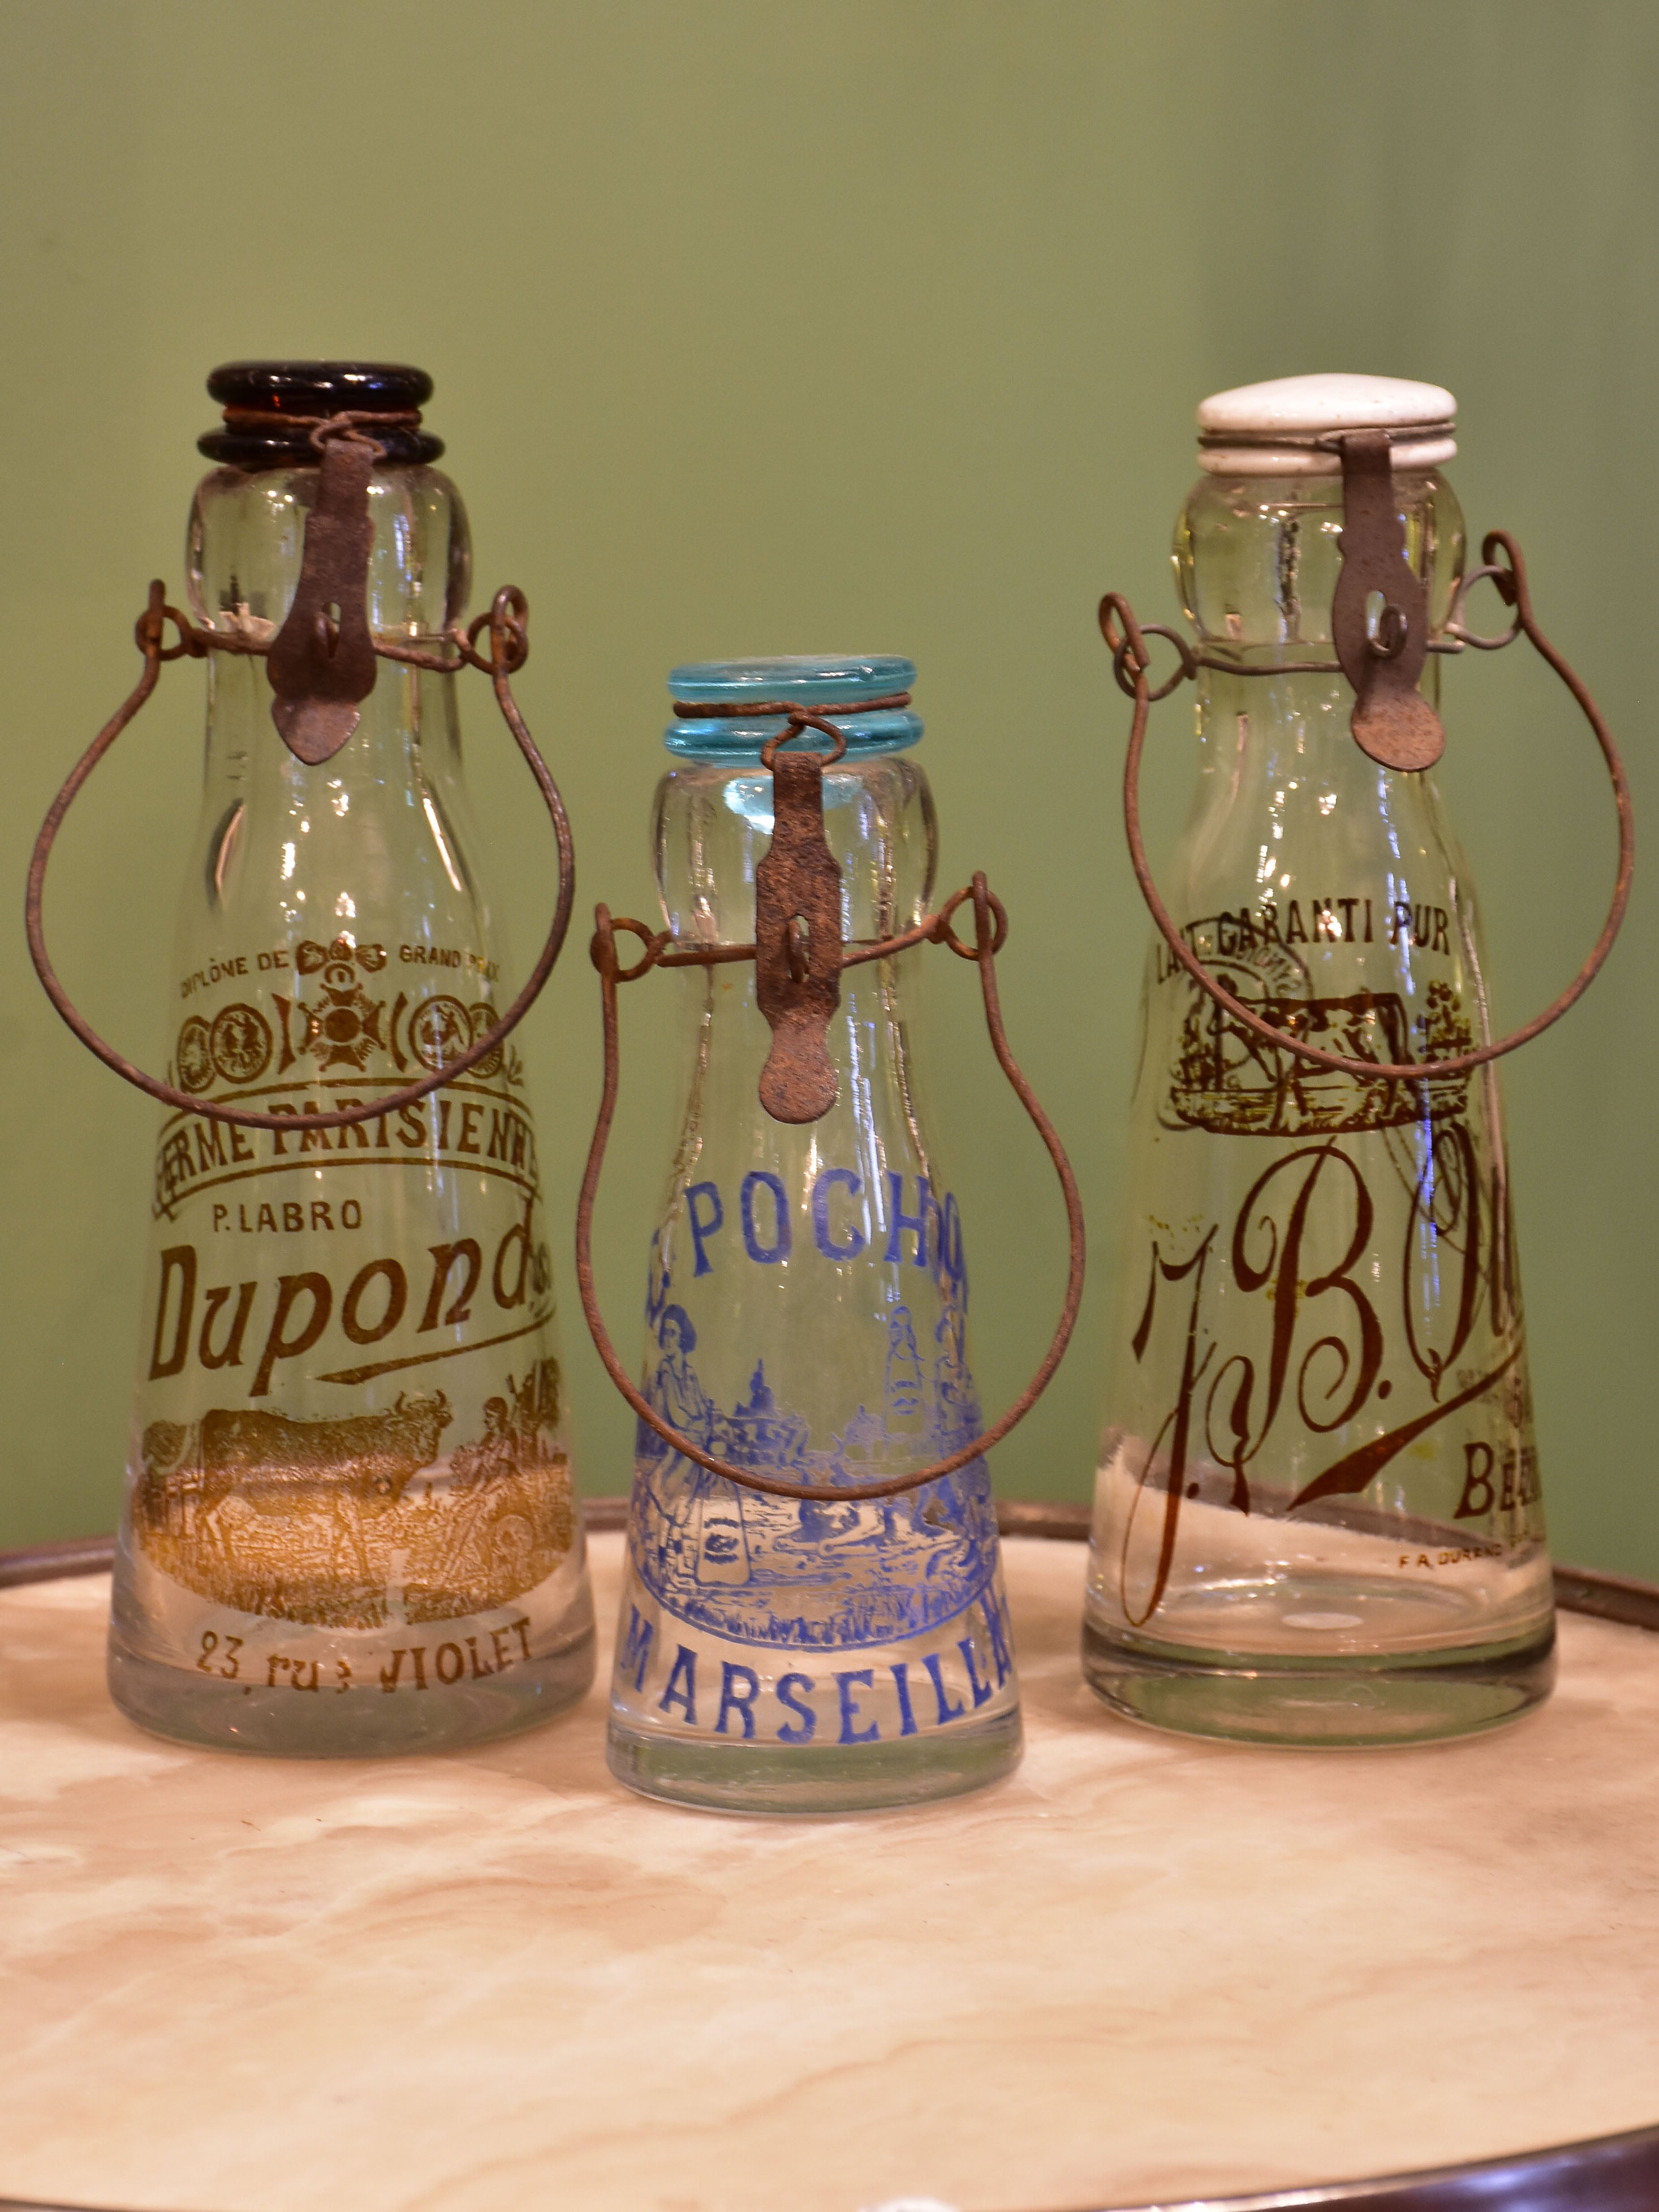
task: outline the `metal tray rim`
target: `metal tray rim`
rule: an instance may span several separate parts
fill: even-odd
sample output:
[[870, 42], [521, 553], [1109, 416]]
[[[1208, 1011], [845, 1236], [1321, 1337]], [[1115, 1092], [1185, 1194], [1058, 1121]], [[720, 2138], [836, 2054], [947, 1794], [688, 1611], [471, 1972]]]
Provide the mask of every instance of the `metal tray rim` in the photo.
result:
[[[1560, 1609], [1659, 1632], [1659, 1584], [1566, 1564], [1554, 1565], [1555, 1601]], [[0, 1552], [0, 1589], [110, 1571], [113, 1562], [114, 1536], [94, 1534]], [[1079, 1503], [1006, 1499], [998, 1501], [999, 1525], [1002, 1534], [1061, 1540], [1085, 1540], [1090, 1530], [1091, 1508]], [[591, 1532], [615, 1531], [626, 1526], [627, 1498], [604, 1494], [583, 1498], [584, 1518]], [[5, 2200], [0, 2200], [0, 2212], [8, 2212]]]

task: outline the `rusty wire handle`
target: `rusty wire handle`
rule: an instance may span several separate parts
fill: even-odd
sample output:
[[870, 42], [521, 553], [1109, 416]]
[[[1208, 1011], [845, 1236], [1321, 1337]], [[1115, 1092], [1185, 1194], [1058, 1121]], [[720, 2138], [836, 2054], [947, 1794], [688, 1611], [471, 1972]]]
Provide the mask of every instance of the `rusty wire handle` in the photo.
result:
[[[378, 1099], [330, 1111], [277, 1115], [208, 1101], [144, 1073], [109, 1045], [82, 1016], [55, 973], [45, 941], [41, 909], [47, 865], [64, 817], [95, 768], [150, 697], [163, 662], [219, 648], [220, 641], [166, 603], [163, 583], [155, 580], [134, 633], [146, 664], [139, 682], [71, 771], [46, 815], [34, 846], [27, 878], [26, 922], [31, 957], [44, 989], [66, 1024], [97, 1058], [134, 1086], [175, 1109], [238, 1126], [291, 1133], [344, 1127], [390, 1115], [462, 1076], [496, 1050], [530, 1009], [557, 958], [568, 928], [574, 887], [572, 837], [560, 793], [518, 709], [508, 679], [527, 658], [526, 601], [517, 586], [504, 586], [465, 636], [450, 639], [464, 661], [422, 660], [417, 664], [441, 670], [469, 661], [489, 672], [498, 706], [536, 781], [552, 823], [558, 853], [559, 889], [552, 925], [534, 969], [506, 1012], [467, 1048], [438, 1071]], [[490, 630], [491, 653], [488, 662], [472, 647], [486, 623]], [[179, 630], [179, 643], [164, 649], [162, 641], [167, 620]], [[228, 650], [259, 653], [269, 648], [239, 641]], [[402, 661], [416, 658], [407, 648], [384, 654]]]
[[[1492, 530], [1482, 543], [1483, 568], [1516, 616], [1510, 636], [1522, 632], [1566, 687], [1585, 716], [1601, 749], [1613, 789], [1619, 824], [1619, 860], [1613, 896], [1600, 937], [1576, 977], [1542, 1012], [1507, 1036], [1454, 1057], [1421, 1062], [1389, 1063], [1353, 1059], [1306, 1042], [1266, 1020], [1235, 996], [1206, 968], [1180, 935], [1158, 892], [1145, 849], [1139, 817], [1139, 773], [1150, 703], [1199, 665], [1180, 640], [1183, 664], [1177, 678], [1157, 693], [1150, 692], [1145, 635], [1122, 595], [1106, 593], [1098, 610], [1101, 630], [1118, 666], [1133, 670], [1134, 710], [1124, 768], [1123, 807], [1131, 859], [1141, 891], [1164, 943], [1194, 981], [1227, 1013], [1270, 1045], [1358, 1079], [1422, 1082], [1463, 1074], [1514, 1050], [1553, 1024], [1577, 1001], [1604, 964], [1622, 923], [1629, 896], [1634, 856], [1632, 808], [1625, 772], [1612, 735], [1586, 686], [1543, 635], [1534, 617], [1522, 556], [1510, 533]], [[1491, 649], [1509, 641], [1469, 638], [1468, 641]], [[1490, 565], [1498, 549], [1508, 557], [1507, 570]]]
[[[617, 988], [659, 964], [670, 964], [669, 937], [598, 906], [592, 957], [603, 986], [604, 1088], [579, 1200], [576, 1230], [576, 1271], [580, 1299], [592, 1340], [611, 1378], [637, 1417], [686, 1459], [742, 1487], [792, 1499], [859, 1501], [902, 1493], [946, 1476], [993, 1449], [1027, 1413], [1051, 1380], [1071, 1338], [1082, 1292], [1085, 1256], [1083, 1213], [1076, 1182], [1060, 1139], [1016, 1061], [1005, 1034], [994, 972], [994, 956], [1006, 938], [1006, 913], [979, 874], [917, 929], [860, 951], [856, 960], [876, 958], [927, 940], [945, 944], [978, 964], [988, 1032], [1000, 1065], [1043, 1141], [1063, 1189], [1069, 1232], [1069, 1267], [1064, 1306], [1047, 1352], [1026, 1389], [992, 1427], [955, 1452], [919, 1470], [886, 1480], [844, 1485], [788, 1483], [757, 1474], [708, 1452], [663, 1419], [635, 1385], [617, 1353], [599, 1309], [591, 1257], [592, 1216], [616, 1107], [619, 1077]], [[640, 937], [647, 948], [640, 961], [623, 969], [617, 960], [616, 932], [623, 928]], [[970, 897], [975, 908], [975, 942], [963, 945], [951, 927], [951, 915]], [[729, 948], [710, 948], [713, 965]], [[690, 958], [672, 964], [703, 964]]]

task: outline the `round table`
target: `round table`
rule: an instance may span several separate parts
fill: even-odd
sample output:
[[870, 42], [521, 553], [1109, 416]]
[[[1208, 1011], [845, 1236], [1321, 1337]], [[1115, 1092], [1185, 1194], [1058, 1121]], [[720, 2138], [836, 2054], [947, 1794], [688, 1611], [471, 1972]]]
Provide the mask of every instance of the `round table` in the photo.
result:
[[[1493, 1735], [1422, 1749], [1305, 1754], [1176, 1738], [1115, 1719], [1083, 1687], [1077, 1659], [1085, 1552], [1081, 1509], [1010, 1507], [1006, 1559], [1029, 1729], [1024, 1765], [993, 1790], [921, 1810], [802, 1822], [732, 1820], [633, 1798], [605, 1769], [603, 1691], [548, 1728], [471, 1753], [381, 1762], [272, 1762], [221, 1757], [145, 1737], [115, 1712], [102, 1684], [108, 1547], [62, 1547], [0, 1563], [0, 2188], [12, 2202], [188, 2212], [844, 2212], [921, 2200], [983, 2212], [1077, 2212], [1109, 2206], [1338, 2204], [1390, 2212], [1651, 2212], [1659, 2197], [1659, 1593], [1565, 1572], [1560, 1686], [1541, 1711]], [[590, 1507], [597, 1601], [607, 1635], [620, 1576], [619, 1501]]]

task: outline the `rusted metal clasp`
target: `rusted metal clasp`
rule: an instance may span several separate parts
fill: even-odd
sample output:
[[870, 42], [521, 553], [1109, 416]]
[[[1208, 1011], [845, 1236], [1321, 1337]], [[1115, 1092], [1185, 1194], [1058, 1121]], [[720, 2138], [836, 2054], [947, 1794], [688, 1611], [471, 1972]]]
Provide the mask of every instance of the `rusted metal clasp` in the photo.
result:
[[[823, 770], [846, 753], [846, 738], [823, 718], [798, 711], [791, 714], [787, 729], [763, 747], [762, 763], [773, 775], [774, 829], [770, 848], [756, 869], [756, 963], [757, 1004], [772, 1032], [772, 1046], [759, 1080], [759, 1101], [771, 1118], [786, 1124], [805, 1124], [819, 1119], [836, 1100], [839, 1081], [827, 1049], [828, 1024], [840, 1005], [842, 871], [829, 849], [823, 817]], [[799, 731], [809, 726], [828, 733], [836, 749], [826, 757], [813, 750], [781, 750]]]
[[1429, 647], [1427, 591], [1408, 560], [1405, 533], [1395, 494], [1389, 434], [1381, 429], [1348, 432], [1340, 439], [1344, 494], [1342, 562], [1333, 599], [1332, 633], [1339, 665], [1357, 694], [1349, 724], [1356, 742], [1367, 755], [1391, 770], [1413, 772], [1432, 766], [1444, 750], [1441, 720], [1418, 688]]
[[337, 753], [350, 738], [360, 720], [359, 704], [375, 686], [378, 658], [368, 621], [367, 582], [374, 534], [368, 501], [369, 477], [383, 448], [361, 433], [348, 417], [319, 426], [311, 435], [321, 455], [317, 492], [306, 521], [300, 577], [287, 617], [270, 646], [266, 671], [275, 697], [272, 720], [289, 749], [307, 765], [318, 765]]

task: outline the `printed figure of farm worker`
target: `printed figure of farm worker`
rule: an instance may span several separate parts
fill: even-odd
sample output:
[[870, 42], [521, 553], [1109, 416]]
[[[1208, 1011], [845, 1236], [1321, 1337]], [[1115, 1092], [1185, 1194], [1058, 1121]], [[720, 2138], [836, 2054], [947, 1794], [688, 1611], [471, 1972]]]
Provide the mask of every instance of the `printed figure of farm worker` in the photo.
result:
[[[729, 1492], [731, 1486], [688, 1461], [641, 1420], [636, 1423], [636, 1461], [647, 1476], [660, 1519], [655, 1540], [659, 1571], [667, 1575], [690, 1546], [690, 1565], [701, 1555], [701, 1502], [712, 1492]], [[706, 1450], [714, 1449], [718, 1414], [688, 1357], [696, 1344], [696, 1330], [682, 1306], [671, 1303], [663, 1309], [657, 1324], [658, 1341], [663, 1354], [645, 1387], [646, 1400], [665, 1421]]]
[[[647, 1383], [645, 1395], [651, 1406], [665, 1420], [705, 1449], [710, 1449], [716, 1412], [688, 1358], [696, 1343], [696, 1329], [681, 1305], [672, 1303], [665, 1308], [659, 1322], [658, 1340], [664, 1355]], [[659, 1457], [669, 1447], [641, 1424], [640, 1448]]]
[[474, 1490], [498, 1476], [515, 1473], [518, 1462], [517, 1443], [507, 1398], [494, 1395], [484, 1402], [484, 1435], [474, 1443], [459, 1448], [452, 1455], [452, 1481], [457, 1490]]

